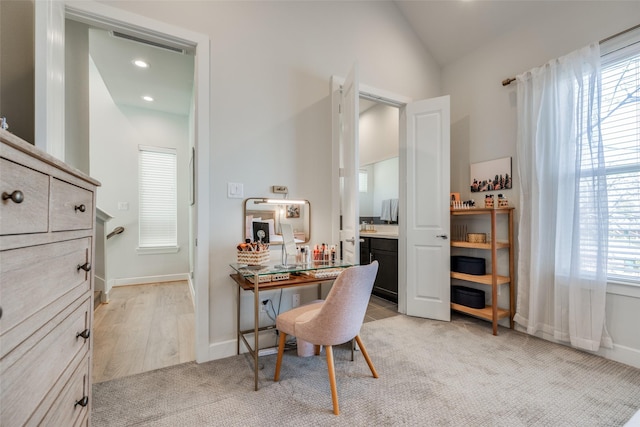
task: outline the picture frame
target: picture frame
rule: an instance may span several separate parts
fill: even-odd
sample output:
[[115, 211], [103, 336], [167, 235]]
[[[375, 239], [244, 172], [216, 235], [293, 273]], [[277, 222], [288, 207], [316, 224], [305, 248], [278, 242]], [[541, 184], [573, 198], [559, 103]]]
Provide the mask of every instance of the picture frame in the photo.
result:
[[300, 218], [300, 206], [298, 205], [286, 205], [286, 218]]
[[472, 193], [479, 192], [508, 190], [512, 188], [512, 157], [506, 157], [489, 161], [474, 163], [470, 164], [470, 189]]

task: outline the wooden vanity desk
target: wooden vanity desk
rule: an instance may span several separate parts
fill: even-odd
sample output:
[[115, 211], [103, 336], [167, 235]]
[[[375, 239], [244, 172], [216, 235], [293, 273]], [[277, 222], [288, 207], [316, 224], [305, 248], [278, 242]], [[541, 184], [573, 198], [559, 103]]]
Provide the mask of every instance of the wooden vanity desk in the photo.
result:
[[[254, 382], [255, 390], [258, 391], [259, 332], [275, 329], [275, 325], [259, 327], [260, 291], [264, 291], [294, 287], [318, 285], [318, 299], [321, 299], [321, 284], [333, 281], [339, 271], [353, 265], [338, 261], [333, 263], [313, 262], [309, 264], [299, 265], [289, 269], [278, 268], [274, 265], [260, 266], [248, 266], [235, 263], [230, 265], [235, 272], [229, 275], [237, 286], [238, 291], [237, 298], [237, 354], [240, 354], [240, 340], [244, 343], [254, 362]], [[241, 296], [241, 291], [254, 291], [254, 325], [252, 329], [240, 330]], [[269, 278], [289, 273], [289, 279], [264, 281]], [[253, 333], [254, 339], [253, 345], [250, 344], [245, 335]], [[328, 275], [331, 271], [335, 271], [335, 275]], [[329, 276], [320, 277], [326, 274]]]

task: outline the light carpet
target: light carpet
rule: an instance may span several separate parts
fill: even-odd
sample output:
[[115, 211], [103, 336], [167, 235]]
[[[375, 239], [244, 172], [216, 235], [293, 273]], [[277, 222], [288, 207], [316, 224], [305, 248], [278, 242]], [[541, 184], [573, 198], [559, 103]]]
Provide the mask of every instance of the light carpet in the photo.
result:
[[361, 335], [380, 377], [374, 380], [360, 352], [351, 363], [349, 348], [339, 347], [335, 352], [337, 382], [341, 414], [334, 417], [324, 355], [300, 359], [293, 350], [285, 353], [279, 384], [272, 382], [276, 355], [260, 357], [260, 391], [253, 391], [252, 361], [247, 354], [201, 364], [188, 363], [93, 385], [92, 426], [222, 426], [347, 425], [368, 426], [399, 425], [428, 426], [621, 426], [640, 408], [640, 370], [590, 354], [552, 343], [504, 328], [499, 328], [499, 336], [492, 336], [488, 323], [465, 317], [457, 317], [450, 323], [400, 316], [363, 324]]

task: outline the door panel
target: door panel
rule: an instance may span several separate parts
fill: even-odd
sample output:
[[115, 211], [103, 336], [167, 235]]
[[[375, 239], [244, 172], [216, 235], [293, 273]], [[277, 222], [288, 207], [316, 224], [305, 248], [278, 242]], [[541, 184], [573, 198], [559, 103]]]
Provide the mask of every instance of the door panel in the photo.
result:
[[341, 208], [342, 226], [340, 236], [342, 248], [342, 256], [344, 261], [353, 264], [359, 264], [359, 237], [358, 174], [359, 158], [358, 154], [359, 122], [359, 96], [357, 64], [354, 64], [342, 88], [341, 107], [341, 177], [342, 181], [341, 192]]
[[401, 141], [404, 146], [404, 159], [406, 174], [404, 205], [406, 213], [406, 273], [406, 313], [413, 316], [426, 317], [441, 320], [450, 320], [450, 249], [448, 237], [450, 224], [449, 211], [450, 148], [449, 133], [449, 96], [407, 104], [401, 115], [404, 137]]

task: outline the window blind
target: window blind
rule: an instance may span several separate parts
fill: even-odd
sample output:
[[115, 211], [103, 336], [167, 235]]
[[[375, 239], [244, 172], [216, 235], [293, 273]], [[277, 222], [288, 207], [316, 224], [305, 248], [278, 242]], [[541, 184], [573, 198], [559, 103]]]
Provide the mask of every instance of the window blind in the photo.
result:
[[170, 247], [177, 246], [177, 165], [175, 149], [144, 146], [139, 146], [139, 247], [143, 248], [160, 247]]
[[362, 170], [360, 171], [359, 172], [359, 192], [364, 193], [368, 192], [368, 174], [366, 170]]
[[610, 280], [630, 281], [640, 285], [640, 46], [640, 36], [634, 41], [630, 41], [623, 47], [618, 46], [612, 54], [607, 53], [603, 54], [601, 108], [601, 133], [604, 147], [607, 182], [609, 216], [608, 261], [608, 275]]

